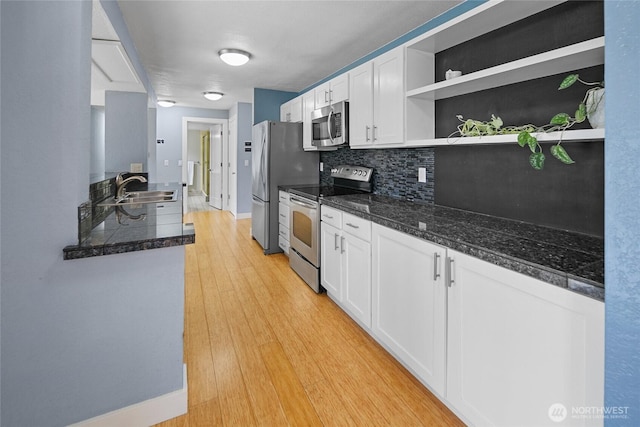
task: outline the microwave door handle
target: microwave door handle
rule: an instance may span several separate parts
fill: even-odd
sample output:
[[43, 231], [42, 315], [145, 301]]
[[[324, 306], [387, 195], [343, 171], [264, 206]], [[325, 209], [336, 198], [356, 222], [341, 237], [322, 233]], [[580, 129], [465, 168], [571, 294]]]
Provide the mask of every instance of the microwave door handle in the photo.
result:
[[332, 120], [331, 120], [333, 113], [333, 106], [331, 106], [327, 122], [328, 132], [329, 138], [331, 141], [331, 145], [335, 144], [334, 140], [332, 136], [331, 128], [331, 124]]

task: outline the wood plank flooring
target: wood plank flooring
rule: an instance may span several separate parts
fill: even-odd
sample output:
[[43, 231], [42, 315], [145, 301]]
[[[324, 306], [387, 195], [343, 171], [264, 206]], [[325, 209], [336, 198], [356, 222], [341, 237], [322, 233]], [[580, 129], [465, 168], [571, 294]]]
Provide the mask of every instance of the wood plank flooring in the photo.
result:
[[235, 220], [229, 212], [213, 210], [187, 213], [185, 221], [195, 223], [197, 243], [186, 247], [184, 357], [188, 373], [188, 413], [157, 425], [163, 427], [254, 426], [463, 426], [462, 422], [332, 302], [325, 294], [317, 295], [289, 268], [288, 260], [284, 254], [264, 256], [260, 247], [250, 236], [250, 220]]

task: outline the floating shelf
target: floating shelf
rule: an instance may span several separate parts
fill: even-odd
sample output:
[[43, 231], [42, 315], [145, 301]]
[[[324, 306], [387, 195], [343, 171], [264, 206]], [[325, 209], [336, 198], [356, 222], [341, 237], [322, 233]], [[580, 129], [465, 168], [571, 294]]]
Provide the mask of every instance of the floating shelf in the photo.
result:
[[572, 45], [485, 69], [456, 78], [435, 83], [411, 90], [406, 93], [406, 97], [430, 100], [444, 99], [534, 79], [593, 66], [604, 64], [604, 36]]
[[[410, 140], [403, 146], [410, 147], [458, 146], [477, 145], [498, 144], [517, 143], [517, 134], [510, 134], [506, 135], [502, 135], [475, 137], [461, 137], [457, 136], [449, 138], [443, 138], [416, 140]], [[587, 142], [599, 140], [603, 140], [605, 136], [605, 129], [585, 129], [583, 130], [569, 130], [562, 132], [538, 133], [532, 134], [541, 142], [555, 142], [561, 139], [563, 142], [574, 141]]]

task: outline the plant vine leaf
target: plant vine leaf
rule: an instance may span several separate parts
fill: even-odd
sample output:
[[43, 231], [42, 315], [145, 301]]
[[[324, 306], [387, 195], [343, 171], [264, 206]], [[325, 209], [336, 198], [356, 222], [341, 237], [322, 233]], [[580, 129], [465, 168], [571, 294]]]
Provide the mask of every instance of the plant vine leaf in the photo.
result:
[[566, 113], [558, 113], [551, 119], [550, 124], [555, 125], [564, 125], [569, 123], [570, 121], [570, 116]]
[[530, 165], [535, 169], [537, 170], [541, 170], [543, 168], [544, 164], [545, 157], [543, 153], [542, 152], [538, 152], [536, 153], [532, 153], [529, 158]]
[[581, 123], [585, 121], [587, 117], [587, 113], [585, 104], [584, 103], [580, 103], [578, 107], [578, 109], [575, 114], [575, 119], [577, 123]]
[[518, 134], [517, 140], [518, 144], [522, 147], [529, 146], [532, 152], [535, 152], [535, 146], [536, 148], [538, 142], [536, 138], [531, 135], [528, 131], [523, 131]]
[[553, 156], [557, 159], [566, 164], [571, 164], [575, 163], [568, 154], [565, 149], [561, 145], [557, 144], [550, 148], [550, 150]]
[[574, 84], [578, 80], [579, 76], [578, 74], [571, 74], [564, 78], [559, 87], [558, 90], [561, 90], [569, 87]]

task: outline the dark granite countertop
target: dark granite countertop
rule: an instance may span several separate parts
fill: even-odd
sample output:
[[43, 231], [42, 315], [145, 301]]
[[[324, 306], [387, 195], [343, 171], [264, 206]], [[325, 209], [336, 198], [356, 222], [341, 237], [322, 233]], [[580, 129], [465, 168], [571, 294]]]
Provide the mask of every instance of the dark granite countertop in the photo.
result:
[[178, 190], [178, 197], [176, 201], [168, 202], [132, 205], [130, 206], [104, 207], [105, 219], [91, 230], [89, 236], [77, 245], [71, 245], [64, 248], [64, 259], [75, 259], [144, 250], [189, 244], [195, 242], [195, 231], [192, 224], [183, 224], [182, 195], [182, 185], [176, 184], [148, 184], [147, 190]]
[[379, 224], [444, 246], [486, 261], [599, 300], [604, 301], [604, 240], [596, 237], [549, 228], [527, 223], [441, 206], [404, 201], [385, 196], [366, 194], [324, 197], [321, 203], [373, 221]]

